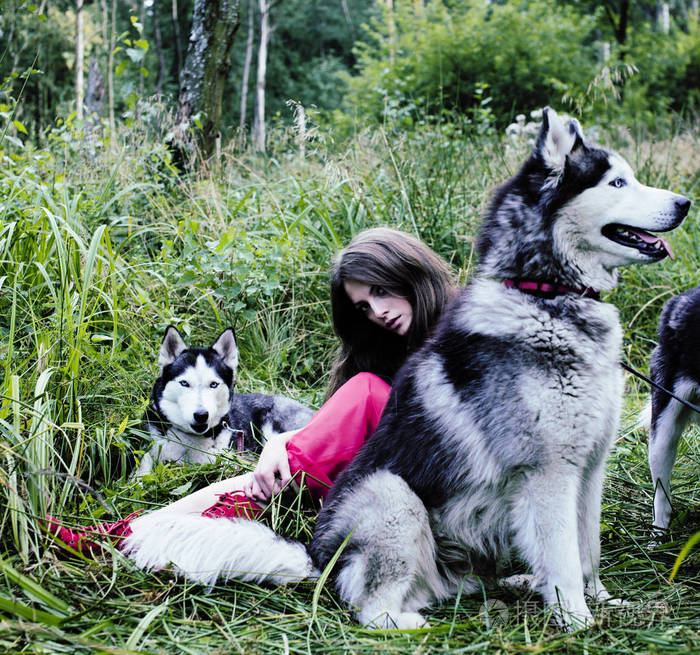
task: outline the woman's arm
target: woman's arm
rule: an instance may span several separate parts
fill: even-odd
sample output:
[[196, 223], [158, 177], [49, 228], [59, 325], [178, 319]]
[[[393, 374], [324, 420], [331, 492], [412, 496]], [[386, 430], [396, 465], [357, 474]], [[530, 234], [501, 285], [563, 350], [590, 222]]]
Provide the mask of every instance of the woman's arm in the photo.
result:
[[295, 430], [275, 435], [269, 438], [262, 451], [258, 462], [251, 476], [247, 478], [242, 488], [243, 492], [251, 499], [264, 502], [268, 501], [272, 495], [277, 493], [292, 479], [286, 447], [287, 442], [299, 431]]

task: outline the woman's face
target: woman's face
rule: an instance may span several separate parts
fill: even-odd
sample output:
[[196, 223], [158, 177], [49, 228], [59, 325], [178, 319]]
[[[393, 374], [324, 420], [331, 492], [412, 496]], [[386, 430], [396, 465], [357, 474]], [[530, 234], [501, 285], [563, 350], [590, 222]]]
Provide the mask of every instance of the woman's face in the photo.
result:
[[393, 295], [379, 285], [369, 285], [355, 280], [349, 279], [344, 281], [344, 288], [347, 295], [357, 310], [364, 314], [370, 321], [390, 331], [402, 336], [406, 335], [411, 325], [412, 319], [412, 307], [409, 301], [405, 298]]

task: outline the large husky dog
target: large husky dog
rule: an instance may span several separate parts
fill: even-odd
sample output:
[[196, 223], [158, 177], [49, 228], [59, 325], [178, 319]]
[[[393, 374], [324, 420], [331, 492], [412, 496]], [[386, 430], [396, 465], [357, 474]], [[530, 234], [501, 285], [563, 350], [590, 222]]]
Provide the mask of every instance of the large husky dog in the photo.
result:
[[[697, 345], [700, 335], [700, 285], [672, 298], [666, 302], [659, 318], [658, 343], [651, 356], [650, 371], [653, 381], [683, 399], [696, 405], [700, 404], [700, 352]], [[670, 490], [670, 474], [675, 461], [680, 437], [689, 422], [700, 423], [700, 415], [654, 386], [651, 396], [651, 425], [649, 441], [649, 462], [652, 480], [655, 486], [653, 525], [663, 531], [668, 529], [671, 515]]]
[[144, 425], [151, 438], [151, 445], [141, 460], [135, 475], [142, 476], [150, 472], [157, 461], [169, 461], [199, 463], [213, 462], [217, 454], [232, 445], [240, 450], [260, 451], [260, 441], [278, 433], [301, 428], [307, 423], [313, 414], [312, 410], [293, 400], [282, 396], [258, 394], [234, 394], [235, 375], [238, 363], [238, 351], [233, 329], [227, 328], [209, 348], [188, 348], [176, 328], [171, 326], [166, 329], [159, 356], [160, 375], [155, 382], [151, 396], [151, 402], [144, 416]]
[[[300, 544], [284, 541], [255, 522], [213, 520], [194, 516], [185, 526], [179, 519], [155, 518], [149, 526], [145, 522], [126, 540], [125, 549], [140, 566], [163, 567], [169, 562], [190, 578], [211, 583], [217, 576], [278, 581], [284, 576], [303, 577], [326, 566], [337, 551], [344, 547], [336, 566], [338, 592], [363, 624], [407, 629], [425, 624], [420, 609], [459, 590], [478, 591], [477, 577], [492, 579], [511, 557], [528, 564], [539, 591], [565, 625], [581, 625], [592, 618], [584, 597], [610, 598], [599, 578], [599, 524], [604, 463], [619, 422], [622, 388], [620, 365], [621, 331], [616, 308], [599, 300], [598, 292], [615, 286], [618, 266], [659, 261], [671, 252], [664, 241], [648, 232], [673, 230], [687, 214], [690, 202], [678, 194], [641, 185], [621, 156], [586, 141], [576, 120], [564, 121], [547, 108], [536, 146], [518, 173], [498, 190], [485, 217], [478, 245], [480, 260], [478, 275], [444, 314], [433, 336], [400, 370], [378, 429], [334, 485], [322, 510], [306, 557]], [[206, 553], [191, 554], [197, 541], [207, 544]], [[190, 532], [187, 550], [179, 546]]]

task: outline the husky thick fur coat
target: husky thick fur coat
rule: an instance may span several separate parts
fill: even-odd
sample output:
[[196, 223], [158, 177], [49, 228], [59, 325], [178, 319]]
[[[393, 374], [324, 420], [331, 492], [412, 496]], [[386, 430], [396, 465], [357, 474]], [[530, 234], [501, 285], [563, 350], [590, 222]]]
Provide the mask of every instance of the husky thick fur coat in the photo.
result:
[[[324, 568], [348, 537], [336, 566], [337, 590], [362, 624], [406, 629], [425, 625], [422, 608], [456, 593], [462, 583], [465, 592], [481, 589], [476, 577], [495, 579], [509, 560], [523, 562], [531, 571], [536, 588], [566, 626], [584, 625], [592, 618], [584, 596], [610, 599], [598, 575], [600, 556], [599, 526], [604, 463], [618, 425], [622, 397], [621, 329], [616, 308], [597, 299], [597, 293], [616, 285], [618, 265], [658, 261], [669, 253], [666, 242], [646, 231], [668, 231], [682, 222], [690, 203], [680, 195], [640, 185], [621, 156], [585, 141], [577, 121], [564, 121], [547, 108], [535, 149], [517, 174], [496, 192], [484, 221], [478, 244], [480, 264], [477, 276], [446, 311], [431, 338], [400, 369], [378, 429], [333, 486], [319, 517], [307, 557], [299, 558], [302, 547], [239, 521], [214, 523], [202, 517], [190, 517], [186, 529], [172, 517], [153, 517], [127, 539], [126, 549], [139, 565], [157, 567], [170, 563], [190, 578], [211, 582], [218, 576], [276, 581], [303, 576]], [[199, 532], [199, 544], [208, 551], [197, 556], [166, 544], [182, 539], [183, 531]], [[223, 551], [212, 554], [207, 535], [217, 532]]]

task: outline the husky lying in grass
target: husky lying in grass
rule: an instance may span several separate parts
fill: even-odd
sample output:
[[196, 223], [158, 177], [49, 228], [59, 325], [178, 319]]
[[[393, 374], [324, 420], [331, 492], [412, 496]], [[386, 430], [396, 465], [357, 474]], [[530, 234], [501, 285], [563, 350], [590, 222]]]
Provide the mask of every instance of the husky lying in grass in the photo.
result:
[[313, 415], [313, 411], [288, 397], [253, 393], [245, 394], [234, 394], [235, 375], [238, 363], [238, 352], [233, 329], [227, 328], [209, 348], [188, 348], [176, 328], [169, 326], [165, 333], [159, 356], [160, 374], [153, 387], [150, 404], [144, 416], [145, 428], [152, 441], [136, 472], [137, 477], [149, 473], [157, 461], [204, 463], [214, 462], [217, 454], [230, 447], [258, 452], [262, 442], [274, 434], [302, 428]]

